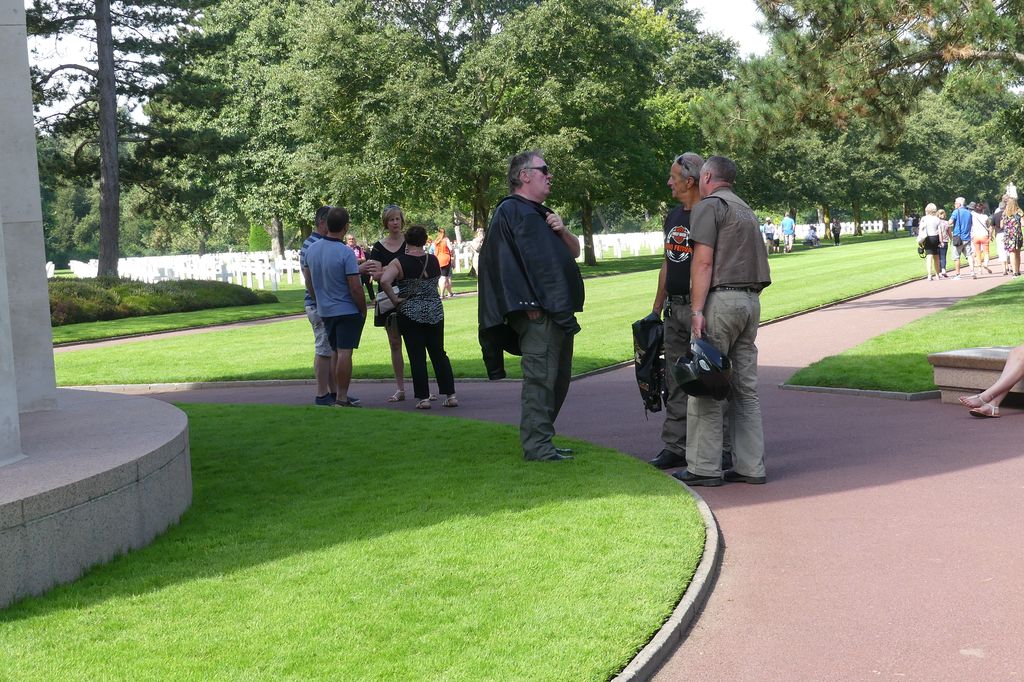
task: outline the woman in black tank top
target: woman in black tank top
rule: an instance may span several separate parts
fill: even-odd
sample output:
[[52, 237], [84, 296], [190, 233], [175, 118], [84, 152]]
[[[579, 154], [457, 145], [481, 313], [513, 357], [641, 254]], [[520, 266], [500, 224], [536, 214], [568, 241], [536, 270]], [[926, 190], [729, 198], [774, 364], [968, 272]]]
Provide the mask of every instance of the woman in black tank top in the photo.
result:
[[[399, 206], [393, 204], [384, 208], [382, 215], [382, 222], [387, 234], [373, 245], [369, 258], [379, 262], [384, 269], [397, 257], [405, 252], [404, 222], [404, 214]], [[374, 320], [375, 326], [385, 326], [391, 354], [391, 359], [396, 381], [396, 391], [387, 402], [396, 402], [405, 400], [404, 365], [401, 336], [398, 330], [394, 314], [390, 314], [383, 320]], [[380, 279], [379, 274], [376, 279]]]

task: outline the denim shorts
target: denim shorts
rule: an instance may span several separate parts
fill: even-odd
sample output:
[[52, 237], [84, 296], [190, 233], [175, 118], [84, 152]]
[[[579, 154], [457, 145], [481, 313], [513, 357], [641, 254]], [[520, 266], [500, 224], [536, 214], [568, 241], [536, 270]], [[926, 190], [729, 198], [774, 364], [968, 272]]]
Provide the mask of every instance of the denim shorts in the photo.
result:
[[358, 348], [365, 319], [363, 315], [357, 313], [355, 314], [327, 317], [323, 318], [328, 341], [332, 350], [345, 350]]

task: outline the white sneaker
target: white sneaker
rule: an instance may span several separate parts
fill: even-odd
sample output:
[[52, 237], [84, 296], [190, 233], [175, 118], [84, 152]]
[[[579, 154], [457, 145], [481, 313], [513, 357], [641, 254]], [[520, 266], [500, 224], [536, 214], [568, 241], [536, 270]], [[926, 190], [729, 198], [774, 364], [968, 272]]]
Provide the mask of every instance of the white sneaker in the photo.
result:
[[955, 276], [951, 278], [954, 280], [961, 280], [961, 276], [959, 275], [955, 275]]

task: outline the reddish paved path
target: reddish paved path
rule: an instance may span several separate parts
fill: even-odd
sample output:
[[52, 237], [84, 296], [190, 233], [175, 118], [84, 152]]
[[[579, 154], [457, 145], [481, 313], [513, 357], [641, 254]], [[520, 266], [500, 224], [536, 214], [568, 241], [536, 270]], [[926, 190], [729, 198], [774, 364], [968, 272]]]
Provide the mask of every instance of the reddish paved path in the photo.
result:
[[[1008, 280], [999, 276], [973, 281], [918, 282], [762, 328], [759, 336], [761, 396], [765, 424], [769, 485], [733, 485], [700, 490], [719, 520], [726, 546], [721, 573], [705, 609], [685, 641], [658, 674], [657, 680], [995, 680], [1024, 678], [1024, 458], [1020, 444], [1024, 415], [1008, 409], [1001, 420], [973, 420], [958, 406], [778, 390], [777, 385], [797, 368]], [[560, 432], [647, 458], [659, 451], [660, 414], [645, 420], [630, 367], [575, 381], [558, 425]], [[511, 423], [518, 419], [518, 384], [464, 382], [457, 387], [463, 407], [432, 412]], [[311, 386], [190, 391], [160, 396], [177, 401], [309, 403]], [[368, 405], [381, 406], [392, 385], [368, 382], [353, 389]], [[411, 411], [410, 400], [395, 407]]]

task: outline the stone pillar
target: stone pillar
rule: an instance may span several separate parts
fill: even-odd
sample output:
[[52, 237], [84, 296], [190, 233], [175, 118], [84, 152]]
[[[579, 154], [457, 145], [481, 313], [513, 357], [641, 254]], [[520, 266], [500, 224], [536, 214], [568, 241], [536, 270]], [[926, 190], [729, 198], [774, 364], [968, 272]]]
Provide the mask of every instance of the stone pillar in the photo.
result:
[[22, 458], [21, 449], [19, 414], [13, 353], [12, 349], [11, 320], [5, 271], [6, 271], [2, 236], [3, 230], [2, 205], [0, 207], [0, 465], [7, 464]]
[[0, 345], [10, 340], [9, 350], [0, 351], [13, 356], [13, 361], [18, 409], [21, 413], [55, 408], [56, 396], [41, 208], [23, 0], [0, 0], [0, 148], [0, 237], [3, 241], [1, 270], [5, 280], [6, 295], [0, 302], [0, 314], [5, 317], [9, 336], [0, 329]]

